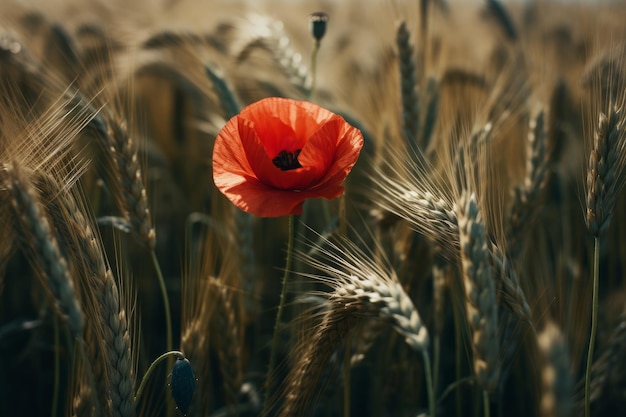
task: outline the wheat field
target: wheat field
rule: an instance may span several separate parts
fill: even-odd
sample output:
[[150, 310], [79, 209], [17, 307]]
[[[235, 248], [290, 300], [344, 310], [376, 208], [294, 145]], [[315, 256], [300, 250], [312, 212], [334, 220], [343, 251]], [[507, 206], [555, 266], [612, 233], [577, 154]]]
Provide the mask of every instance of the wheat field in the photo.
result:
[[[0, 416], [188, 416], [192, 417], [411, 416], [615, 416], [626, 410], [626, 239], [626, 201], [621, 192], [626, 180], [626, 5], [619, 2], [483, 1], [479, 2], [378, 0], [229, 2], [216, 0], [108, 1], [6, 1], [0, 4]], [[307, 199], [301, 216], [259, 217], [235, 207], [215, 186], [212, 167], [213, 145], [224, 124], [247, 106], [270, 96], [313, 102], [337, 114], [361, 132], [364, 144], [339, 199]], [[324, 12], [330, 18], [317, 50], [310, 29], [311, 13]]]

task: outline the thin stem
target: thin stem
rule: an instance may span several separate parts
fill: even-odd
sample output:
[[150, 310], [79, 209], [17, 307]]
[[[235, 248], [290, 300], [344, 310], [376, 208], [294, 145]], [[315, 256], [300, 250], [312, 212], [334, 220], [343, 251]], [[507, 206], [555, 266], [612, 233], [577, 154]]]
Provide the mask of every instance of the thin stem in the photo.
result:
[[319, 51], [320, 45], [320, 41], [315, 39], [314, 45], [311, 56], [311, 70], [312, 82], [310, 94], [310, 100], [315, 103], [316, 99], [317, 93], [316, 87], [317, 77], [316, 65], [317, 61], [317, 56]]
[[471, 384], [475, 383], [475, 379], [472, 375], [467, 377], [463, 378], [454, 382], [447, 387], [440, 396], [437, 401], [437, 404], [441, 404], [442, 402], [452, 391], [457, 389], [461, 385], [465, 383]]
[[172, 351], [173, 347], [172, 332], [171, 313], [168, 295], [163, 275], [154, 249], [151, 249], [151, 256], [155, 271], [157, 275], [157, 279], [159, 284], [164, 306], [166, 326], [166, 350]]
[[164, 353], [154, 360], [149, 367], [143, 377], [139, 387], [136, 393], [135, 401], [138, 401], [142, 393], [151, 374], [159, 363], [168, 358], [173, 356], [181, 360], [185, 358], [184, 354], [179, 351], [169, 351]]
[[339, 233], [343, 236], [347, 236], [347, 221], [346, 206], [346, 202], [345, 193], [339, 197], [339, 222], [338, 220], [339, 226]]
[[59, 320], [57, 315], [53, 313], [52, 317], [53, 323], [54, 345], [54, 384], [53, 389], [52, 402], [51, 417], [57, 417], [58, 408], [60, 385], [60, 339]]
[[280, 324], [282, 317], [285, 302], [287, 283], [291, 267], [293, 251], [294, 237], [294, 215], [289, 215], [288, 220], [288, 242], [286, 260], [286, 264], [282, 280], [282, 287], [278, 309], [275, 322], [269, 361], [269, 366], [267, 374], [267, 395], [269, 395], [270, 388], [269, 381], [274, 370], [276, 357], [277, 344], [279, 337]]
[[598, 304], [599, 276], [599, 249], [600, 244], [599, 239], [596, 235], [594, 239], [593, 279], [592, 304], [591, 331], [587, 359], [585, 378], [585, 417], [590, 417], [590, 394], [591, 370], [593, 362], [594, 348], [597, 330]]
[[432, 376], [432, 372], [430, 360], [427, 350], [423, 349], [422, 352], [423, 359], [425, 371], [424, 372], [426, 380], [426, 385], [428, 398], [429, 412], [429, 417], [435, 417], [435, 407], [436, 405], [434, 393]]
[[483, 390], [483, 412], [484, 417], [490, 417], [490, 410], [489, 395], [487, 391], [488, 390]]
[[344, 417], [350, 417], [350, 389], [351, 381], [350, 383], [351, 371], [351, 339], [348, 337], [345, 344], [344, 353], [344, 370], [343, 368], [344, 376]]

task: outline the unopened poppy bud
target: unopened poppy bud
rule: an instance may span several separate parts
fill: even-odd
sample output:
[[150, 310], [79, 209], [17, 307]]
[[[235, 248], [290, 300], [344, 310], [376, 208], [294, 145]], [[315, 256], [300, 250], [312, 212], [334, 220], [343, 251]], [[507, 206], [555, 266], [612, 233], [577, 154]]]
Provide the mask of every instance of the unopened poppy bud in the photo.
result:
[[178, 408], [185, 416], [188, 412], [195, 389], [196, 379], [189, 361], [185, 358], [178, 358], [174, 365], [171, 374], [171, 381], [170, 385], [172, 396], [174, 399]]
[[311, 33], [315, 40], [319, 42], [325, 34], [327, 25], [329, 18], [327, 14], [322, 12], [315, 12], [309, 16]]

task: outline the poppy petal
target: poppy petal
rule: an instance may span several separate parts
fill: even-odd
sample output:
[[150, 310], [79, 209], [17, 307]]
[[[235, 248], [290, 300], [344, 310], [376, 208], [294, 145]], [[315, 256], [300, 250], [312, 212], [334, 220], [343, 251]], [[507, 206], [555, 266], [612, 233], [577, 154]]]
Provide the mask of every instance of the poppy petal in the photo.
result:
[[[257, 133], [268, 142], [268, 155], [276, 154], [282, 150], [293, 151], [286, 148], [279, 148], [285, 145], [283, 138], [287, 138], [287, 145], [291, 139], [295, 142], [294, 149], [302, 149], [307, 139], [312, 136], [321, 125], [335, 116], [332, 112], [312, 103], [276, 97], [270, 97], [259, 101], [248, 106], [240, 113], [241, 117], [254, 122]], [[294, 134], [291, 138], [289, 133]]]
[[278, 217], [292, 214], [297, 215], [302, 214], [302, 206], [304, 201], [310, 198], [323, 197], [315, 193], [303, 192], [296, 192], [288, 190], [279, 190], [269, 187], [259, 181], [253, 180], [249, 180], [221, 191], [229, 198], [229, 200], [242, 210], [260, 217]]
[[[312, 103], [279, 98], [267, 98], [244, 108], [239, 115], [229, 120], [216, 138], [213, 155], [213, 167], [214, 181], [218, 189], [238, 207], [247, 212], [264, 217], [275, 217], [291, 214], [301, 214], [304, 200], [311, 198], [322, 198], [332, 199], [341, 195], [344, 190], [342, 183], [356, 162], [363, 144], [363, 138], [360, 132], [346, 123], [341, 117]], [[279, 168], [272, 160], [284, 152], [291, 155], [286, 155]], [[292, 168], [293, 164], [302, 166]]]
[[305, 167], [284, 171], [275, 166], [265, 152], [254, 124], [244, 119], [238, 119], [240, 140], [243, 145], [249, 165], [257, 178], [262, 182], [274, 188], [282, 190], [304, 190], [312, 186], [318, 180], [321, 175], [314, 176], [315, 172], [310, 167]]
[[302, 150], [299, 156], [299, 161], [303, 167], [312, 167], [316, 175], [316, 180], [320, 180], [333, 164], [335, 158], [338, 139], [346, 122], [338, 116], [334, 118], [323, 125], [311, 136]]
[[213, 152], [213, 165], [214, 181], [222, 183], [228, 178], [227, 182], [238, 181], [244, 181], [246, 177], [253, 176], [254, 178], [254, 173], [248, 162], [247, 156], [239, 135], [238, 122], [237, 117], [233, 117], [222, 129], [215, 140]]
[[343, 132], [335, 150], [335, 159], [323, 178], [318, 181], [314, 189], [326, 187], [332, 184], [341, 184], [350, 172], [355, 164], [362, 148], [364, 142], [363, 137], [360, 131], [346, 123], [343, 127]]

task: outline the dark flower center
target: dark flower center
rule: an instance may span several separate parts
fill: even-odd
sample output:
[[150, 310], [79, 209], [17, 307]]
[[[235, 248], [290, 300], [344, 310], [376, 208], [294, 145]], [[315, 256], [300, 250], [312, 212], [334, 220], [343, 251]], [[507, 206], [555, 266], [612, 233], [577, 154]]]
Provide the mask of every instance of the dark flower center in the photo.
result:
[[277, 167], [284, 171], [289, 170], [296, 169], [302, 167], [297, 158], [301, 151], [302, 150], [297, 150], [294, 152], [288, 152], [283, 149], [276, 157], [272, 159], [273, 164]]

